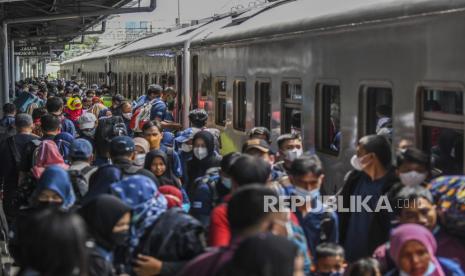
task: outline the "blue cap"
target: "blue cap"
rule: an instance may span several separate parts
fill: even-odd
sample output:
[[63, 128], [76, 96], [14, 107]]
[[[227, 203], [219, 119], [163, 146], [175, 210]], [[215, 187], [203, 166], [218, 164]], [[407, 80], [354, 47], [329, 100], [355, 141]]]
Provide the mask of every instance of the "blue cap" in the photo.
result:
[[117, 136], [112, 139], [110, 143], [110, 155], [113, 156], [117, 156], [129, 154], [135, 151], [135, 144], [131, 137], [125, 136]]
[[176, 142], [181, 143], [181, 144], [186, 142], [192, 139], [193, 139], [194, 136], [196, 132], [194, 132], [193, 128], [189, 128], [181, 132], [180, 133], [175, 139]]
[[79, 138], [80, 139], [75, 139], [71, 144], [69, 156], [73, 159], [86, 159], [90, 158], [93, 152], [93, 148], [90, 142], [85, 139]]

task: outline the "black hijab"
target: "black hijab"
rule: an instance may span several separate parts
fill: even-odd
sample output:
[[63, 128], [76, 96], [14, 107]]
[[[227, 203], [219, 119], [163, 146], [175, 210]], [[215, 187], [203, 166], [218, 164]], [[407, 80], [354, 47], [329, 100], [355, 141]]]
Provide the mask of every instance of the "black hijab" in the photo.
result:
[[144, 166], [145, 169], [151, 171], [151, 167], [153, 160], [157, 157], [161, 158], [166, 167], [165, 173], [161, 176], [159, 176], [159, 177], [155, 175], [157, 182], [159, 186], [169, 185], [174, 186], [178, 188], [181, 188], [181, 184], [178, 178], [173, 174], [170, 162], [169, 161], [167, 155], [164, 151], [160, 150], [151, 150], [146, 156]]
[[295, 260], [298, 255], [298, 247], [291, 241], [284, 237], [267, 234], [261, 234], [257, 236], [250, 237], [241, 242], [232, 259], [222, 270], [220, 273], [221, 276], [245, 275], [264, 276], [291, 276], [294, 274]]
[[124, 214], [131, 211], [131, 208], [116, 197], [111, 195], [99, 195], [88, 202], [79, 210], [79, 214], [83, 217], [87, 225], [89, 233], [96, 243], [106, 249], [111, 250], [114, 248], [115, 244], [112, 233], [114, 227]]
[[200, 177], [205, 175], [207, 170], [213, 167], [219, 167], [220, 165], [221, 157], [217, 155], [214, 151], [215, 145], [215, 139], [213, 135], [208, 131], [204, 130], [196, 133], [193, 138], [193, 145], [197, 139], [203, 139], [207, 147], [207, 151], [208, 155], [203, 159], [199, 160], [194, 154], [192, 158], [188, 163], [188, 167], [189, 187], [193, 183], [196, 178]]

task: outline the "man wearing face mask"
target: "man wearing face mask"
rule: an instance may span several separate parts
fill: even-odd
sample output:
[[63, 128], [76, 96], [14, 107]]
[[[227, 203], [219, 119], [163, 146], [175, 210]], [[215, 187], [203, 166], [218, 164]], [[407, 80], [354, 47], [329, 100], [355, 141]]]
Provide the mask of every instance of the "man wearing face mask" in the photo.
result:
[[121, 115], [122, 117], [128, 133], [128, 136], [133, 137], [133, 132], [131, 128], [130, 127], [130, 122], [132, 118], [132, 107], [130, 103], [131, 102], [125, 101], [121, 104], [121, 110], [122, 114]]
[[430, 156], [422, 151], [418, 149], [414, 148], [408, 148], [404, 152], [397, 155], [397, 168], [396, 172], [400, 179], [401, 183], [407, 186], [426, 185], [425, 181], [429, 179], [431, 175], [431, 169]]
[[174, 140], [174, 149], [176, 150], [180, 160], [182, 172], [182, 180], [188, 180], [187, 167], [187, 163], [192, 159], [193, 155], [193, 144], [192, 146], [194, 136], [198, 131], [192, 128], [188, 128], [180, 133]]
[[94, 136], [95, 138], [96, 125], [97, 119], [94, 114], [90, 113], [85, 113], [78, 119], [79, 131], [79, 138], [85, 139], [86, 140], [90, 142], [93, 147], [94, 149], [95, 147], [95, 141]]
[[[379, 210], [379, 213], [374, 211], [379, 202], [381, 196], [387, 196], [389, 191], [398, 180], [392, 165], [391, 148], [389, 143], [385, 137], [377, 135], [368, 135], [360, 139], [357, 146], [357, 154], [352, 157], [351, 164], [355, 169], [347, 174], [345, 183], [339, 194], [338, 200], [343, 202], [337, 204], [345, 208], [338, 208], [338, 214], [340, 222], [339, 229], [341, 242], [344, 246], [347, 254], [347, 259], [351, 261], [370, 256], [375, 248], [388, 240], [390, 227], [391, 215], [386, 209]], [[362, 201], [369, 197], [367, 204], [372, 211], [360, 208], [362, 210], [355, 212], [343, 212], [343, 210], [350, 207], [351, 197], [357, 198]]]
[[89, 190], [86, 196], [82, 201], [85, 202], [98, 195], [108, 193], [110, 189], [110, 185], [127, 177], [132, 176], [137, 174], [146, 176], [152, 179], [156, 184], [156, 179], [152, 172], [137, 166], [133, 164], [136, 156], [135, 149], [135, 143], [129, 136], [118, 136], [113, 138], [110, 143], [110, 156], [112, 163], [111, 165], [106, 165], [100, 166], [97, 170], [91, 177], [89, 181]]
[[306, 201], [305, 204], [297, 210], [296, 214], [303, 229], [306, 237], [308, 247], [312, 256], [316, 256], [316, 249], [319, 244], [327, 242], [338, 243], [338, 219], [337, 214], [333, 211], [329, 210], [320, 197], [320, 189], [324, 179], [324, 175], [321, 162], [317, 156], [312, 156], [305, 156], [298, 158], [293, 161], [289, 170], [289, 179], [294, 188], [291, 196], [296, 196]]
[[278, 137], [277, 142], [279, 150], [278, 154], [279, 156], [279, 161], [274, 166], [275, 169], [283, 173], [287, 174], [293, 161], [298, 158], [303, 154], [303, 148], [301, 139], [300, 135], [296, 134], [284, 134]]

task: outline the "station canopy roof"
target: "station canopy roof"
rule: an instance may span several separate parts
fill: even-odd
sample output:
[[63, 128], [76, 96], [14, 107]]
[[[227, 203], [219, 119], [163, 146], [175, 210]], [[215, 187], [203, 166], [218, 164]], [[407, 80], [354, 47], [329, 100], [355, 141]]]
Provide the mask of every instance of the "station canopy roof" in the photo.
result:
[[[15, 45], [19, 46], [34, 45], [41, 45], [46, 46], [50, 45], [65, 44], [87, 31], [85, 34], [98, 34], [100, 30], [105, 29], [105, 24], [103, 21], [100, 27], [98, 25], [107, 15], [142, 11], [147, 13], [155, 8], [155, 0], [150, 0], [150, 7], [142, 6], [141, 1], [121, 0], [0, 0], [0, 4], [3, 9], [1, 22], [8, 24], [9, 34], [9, 40], [15, 40]], [[96, 25], [93, 31], [89, 32], [89, 28]]]

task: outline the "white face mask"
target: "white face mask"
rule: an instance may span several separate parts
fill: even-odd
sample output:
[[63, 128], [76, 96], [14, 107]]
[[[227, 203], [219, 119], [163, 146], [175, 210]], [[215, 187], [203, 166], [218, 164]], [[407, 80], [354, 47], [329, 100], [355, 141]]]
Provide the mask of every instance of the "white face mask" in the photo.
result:
[[351, 164], [354, 169], [358, 171], [362, 171], [362, 166], [361, 166], [359, 158], [358, 159], [357, 155], [353, 155], [353, 156], [350, 161]]
[[411, 172], [404, 173], [400, 173], [399, 176], [400, 179], [403, 184], [407, 186], [414, 186], [419, 185], [424, 182], [427, 176], [427, 174], [425, 173], [419, 173], [415, 171], [409, 171]]
[[130, 120], [132, 117], [132, 113], [123, 113], [122, 115], [125, 119]]
[[139, 166], [143, 166], [145, 162], [145, 160], [146, 154], [137, 154], [135, 158], [133, 163], [135, 164], [133, 165]]
[[294, 150], [289, 150], [285, 151], [285, 159], [291, 162], [298, 158], [303, 154], [302, 149], [292, 149]]
[[194, 149], [193, 147], [193, 152], [196, 158], [200, 160], [204, 159], [208, 155], [207, 148], [201, 147], [195, 147]]
[[186, 152], [191, 152], [193, 147], [192, 145], [186, 144], [185, 143], [181, 145], [181, 151]]

